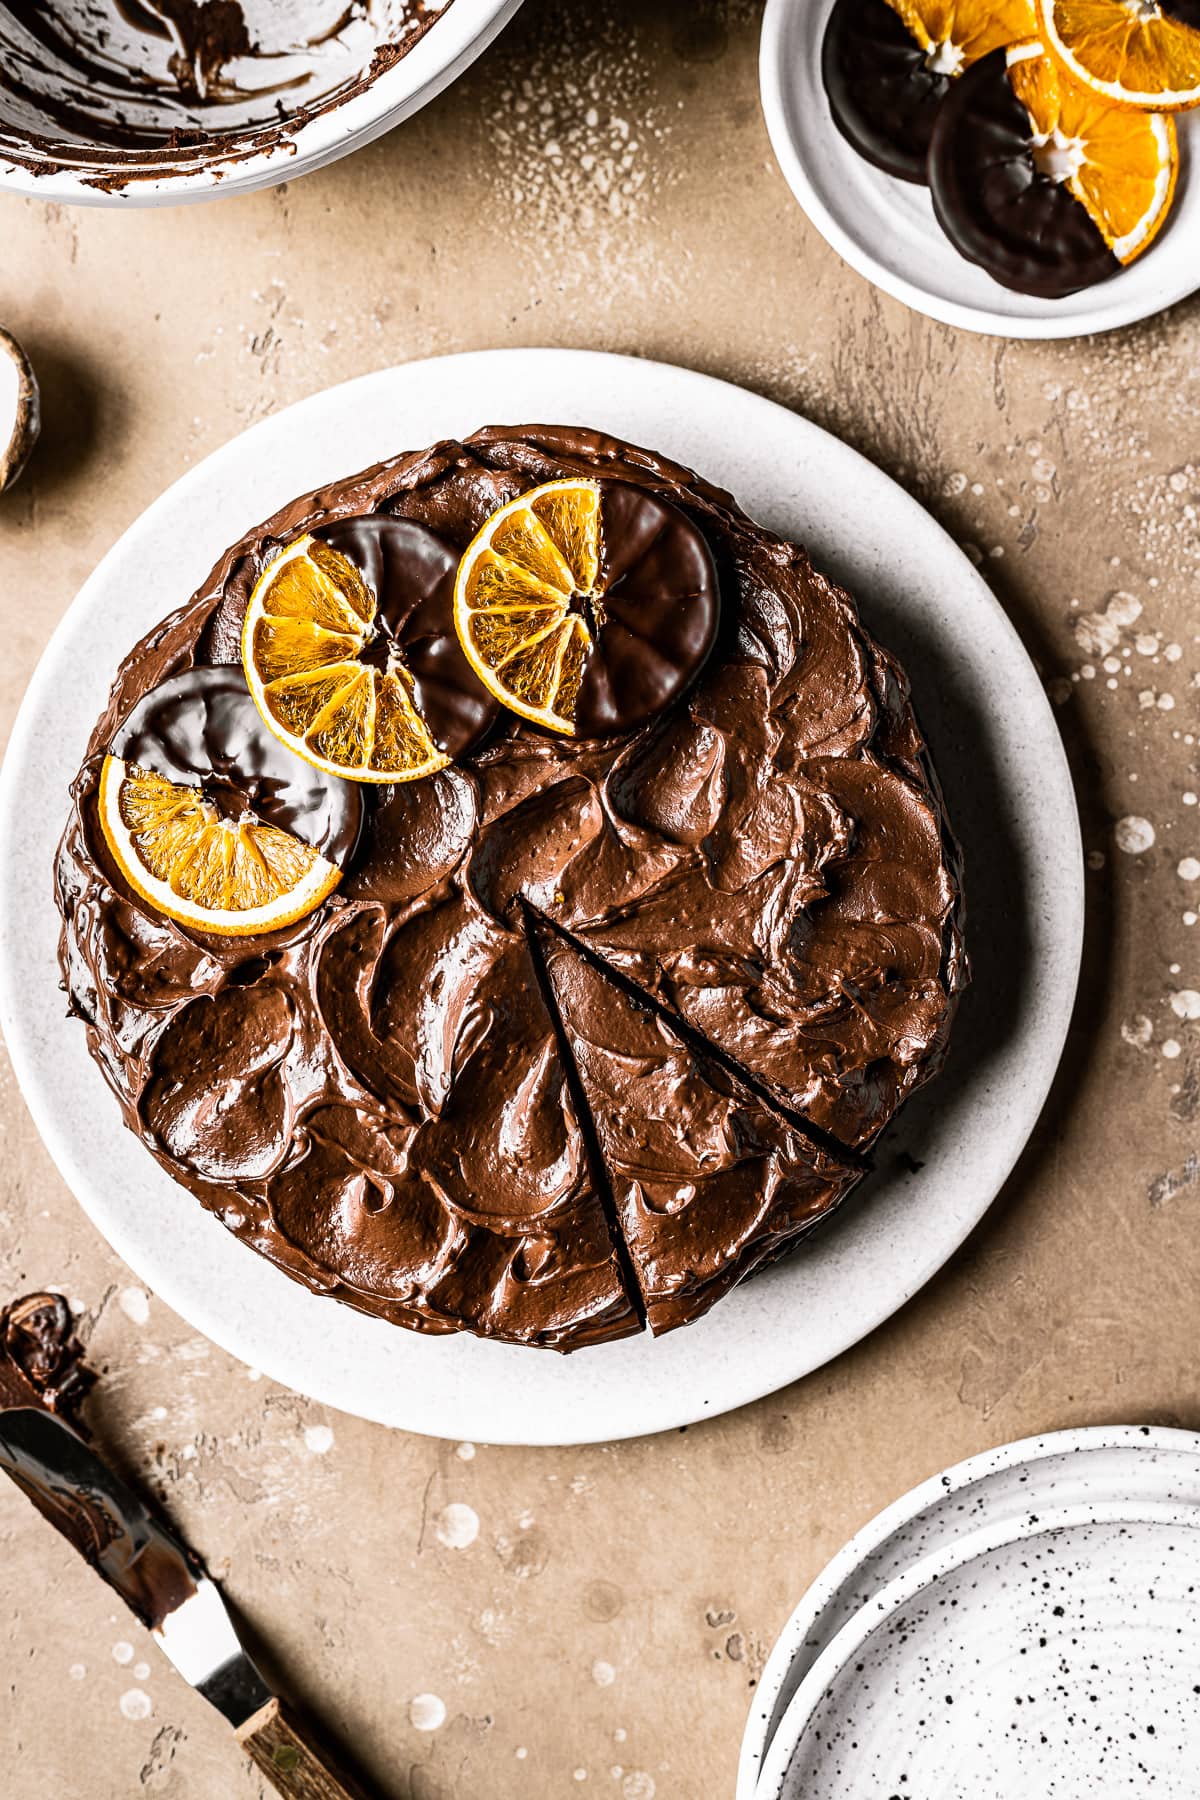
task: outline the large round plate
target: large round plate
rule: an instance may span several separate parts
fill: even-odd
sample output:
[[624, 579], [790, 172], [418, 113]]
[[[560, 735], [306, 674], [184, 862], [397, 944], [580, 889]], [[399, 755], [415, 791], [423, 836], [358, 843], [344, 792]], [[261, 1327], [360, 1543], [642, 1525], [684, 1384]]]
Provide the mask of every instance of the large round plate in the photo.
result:
[[981, 332], [1021, 338], [1063, 338], [1112, 329], [1155, 314], [1200, 287], [1200, 260], [1194, 250], [1200, 234], [1200, 180], [1195, 179], [1194, 160], [1200, 152], [1200, 124], [1182, 115], [1179, 121], [1181, 150], [1185, 162], [1172, 214], [1157, 242], [1140, 259], [1108, 281], [1056, 302], [1011, 292], [959, 254], [938, 226], [926, 188], [887, 176], [863, 159], [842, 136], [832, 119], [821, 75], [821, 45], [834, 0], [768, 0], [761, 33], [760, 92], [768, 131], [781, 171], [804, 211], [833, 248], [866, 279], [913, 308], [943, 322]]
[[[256, 426], [180, 479], [132, 526], [89, 579], [52, 639], [22, 705], [0, 782], [0, 1018], [27, 1103], [63, 1175], [102, 1232], [147, 1285], [214, 1341], [283, 1382], [346, 1411], [416, 1431], [497, 1442], [571, 1443], [640, 1435], [715, 1415], [802, 1377], [871, 1331], [928, 1281], [981, 1217], [1013, 1166], [1037, 1118], [1060, 1055], [1076, 985], [1082, 930], [1082, 858], [1073, 794], [1060, 741], [1038, 679], [1001, 607], [958, 548], [913, 500], [854, 451], [785, 409], [728, 384], [670, 366], [587, 352], [532, 350], [473, 353], [385, 370], [315, 396]], [[494, 421], [584, 422], [673, 455], [729, 487], [757, 519], [810, 545], [816, 559], [859, 593], [867, 621], [908, 667], [967, 859], [975, 982], [962, 1004], [946, 1073], [908, 1107], [881, 1148], [879, 1171], [807, 1250], [739, 1288], [700, 1323], [655, 1342], [634, 1340], [559, 1356], [467, 1338], [424, 1339], [306, 1292], [232, 1238], [129, 1135], [59, 991], [51, 869], [70, 782], [118, 661], [142, 633], [193, 590], [228, 543], [292, 496], [386, 456]]]
[[757, 1800], [874, 1800], [910, 1792], [928, 1800], [1003, 1800], [1035, 1794], [1049, 1800], [1092, 1800], [1098, 1795], [1161, 1793], [1168, 1800], [1194, 1800], [1197, 1733], [1195, 1694], [1200, 1670], [1200, 1620], [1194, 1604], [1200, 1509], [1191, 1505], [1093, 1502], [1040, 1511], [961, 1535], [889, 1584], [848, 1622], [806, 1675], [775, 1737], [757, 1791]]
[[965, 1532], [985, 1524], [1003, 1529], [1033, 1513], [1096, 1501], [1200, 1506], [1200, 1434], [1161, 1427], [1107, 1426], [1073, 1429], [1010, 1443], [970, 1458], [927, 1480], [873, 1518], [833, 1557], [804, 1594], [777, 1639], [755, 1691], [744, 1734], [737, 1779], [737, 1800], [754, 1800], [761, 1768], [787, 1709], [818, 1658], [850, 1620], [879, 1592], [930, 1554], [953, 1544]]

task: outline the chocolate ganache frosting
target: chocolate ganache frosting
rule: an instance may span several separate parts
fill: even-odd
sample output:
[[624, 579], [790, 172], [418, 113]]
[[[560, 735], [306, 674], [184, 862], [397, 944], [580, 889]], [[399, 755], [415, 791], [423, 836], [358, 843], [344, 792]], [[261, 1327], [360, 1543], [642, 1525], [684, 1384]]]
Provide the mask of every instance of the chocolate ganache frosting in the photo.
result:
[[[805, 1236], [860, 1180], [873, 1142], [905, 1097], [940, 1068], [965, 969], [959, 860], [902, 672], [861, 627], [850, 597], [814, 571], [804, 551], [753, 524], [726, 494], [664, 458], [579, 428], [496, 427], [390, 461], [292, 502], [229, 549], [197, 594], [130, 652], [87, 749], [56, 868], [64, 984], [127, 1122], [157, 1159], [243, 1240], [312, 1288], [419, 1331], [458, 1331], [566, 1349], [697, 1318], [737, 1281]], [[390, 617], [405, 619], [359, 521], [413, 521], [458, 556], [498, 508], [533, 486], [572, 475], [625, 486], [679, 509], [708, 547], [721, 596], [715, 645], [684, 695], [634, 730], [598, 737], [550, 735], [501, 712], [443, 771], [403, 785], [361, 788], [362, 832], [339, 886], [317, 911], [271, 936], [217, 940], [174, 925], [128, 891], [111, 863], [96, 811], [101, 762], [152, 692], [190, 669], [239, 668], [242, 620], [264, 563], [299, 533], [318, 532], [352, 554]]]

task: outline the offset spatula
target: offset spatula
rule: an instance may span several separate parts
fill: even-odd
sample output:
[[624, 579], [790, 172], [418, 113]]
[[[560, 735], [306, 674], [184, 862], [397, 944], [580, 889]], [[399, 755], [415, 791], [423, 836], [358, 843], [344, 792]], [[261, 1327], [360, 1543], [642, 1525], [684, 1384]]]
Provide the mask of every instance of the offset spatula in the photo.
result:
[[240, 1743], [276, 1791], [292, 1800], [368, 1800], [363, 1790], [336, 1768], [328, 1753], [269, 1688], [240, 1643], [220, 1593], [197, 1558], [104, 1463], [64, 1419], [33, 1407], [0, 1409], [0, 1465], [46, 1517], [97, 1570], [148, 1628], [179, 1673], [232, 1724]]

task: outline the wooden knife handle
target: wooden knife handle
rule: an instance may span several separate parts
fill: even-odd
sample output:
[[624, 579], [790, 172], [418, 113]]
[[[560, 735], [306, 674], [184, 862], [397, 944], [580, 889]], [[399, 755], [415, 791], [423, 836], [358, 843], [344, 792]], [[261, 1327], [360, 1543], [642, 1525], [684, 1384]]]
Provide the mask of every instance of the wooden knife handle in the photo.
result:
[[238, 1740], [275, 1791], [289, 1800], [369, 1800], [363, 1789], [338, 1767], [333, 1756], [279, 1698], [273, 1698], [237, 1730]]

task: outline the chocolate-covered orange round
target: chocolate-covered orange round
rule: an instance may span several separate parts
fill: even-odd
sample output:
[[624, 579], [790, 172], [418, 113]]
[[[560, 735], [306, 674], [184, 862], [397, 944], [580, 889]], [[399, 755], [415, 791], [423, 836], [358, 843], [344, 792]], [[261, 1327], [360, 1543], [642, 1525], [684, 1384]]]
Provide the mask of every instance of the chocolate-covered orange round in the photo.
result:
[[669, 708], [693, 682], [715, 642], [719, 612], [718, 577], [712, 554], [701, 531], [668, 499], [625, 483], [574, 478], [541, 485], [509, 502], [488, 519], [461, 559], [455, 589], [455, 624], [461, 644], [482, 685], [519, 716], [553, 731], [586, 738], [628, 733]]

